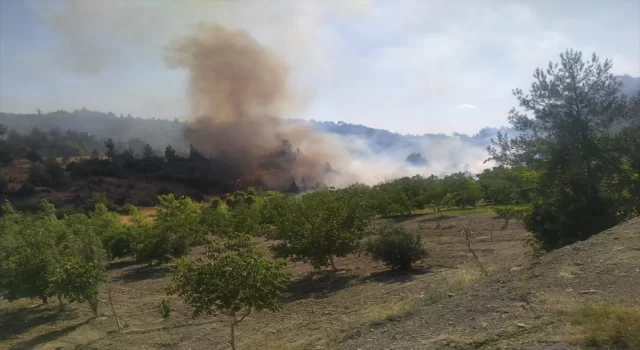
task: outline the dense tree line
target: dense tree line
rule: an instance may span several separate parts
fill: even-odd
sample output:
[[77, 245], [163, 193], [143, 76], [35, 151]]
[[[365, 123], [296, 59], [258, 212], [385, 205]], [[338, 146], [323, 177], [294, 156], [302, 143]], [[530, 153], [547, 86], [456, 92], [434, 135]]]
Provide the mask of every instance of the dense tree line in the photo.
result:
[[[137, 152], [142, 152], [136, 139], [146, 140], [151, 143], [154, 148], [164, 147], [168, 143], [172, 144], [183, 152], [187, 152], [189, 144], [183, 138], [183, 123], [177, 120], [168, 120], [152, 118], [143, 118], [109, 112], [103, 112], [93, 111], [86, 108], [82, 108], [71, 111], [61, 110], [49, 112], [40, 112], [32, 114], [22, 114], [0, 113], [0, 124], [4, 124], [23, 134], [27, 133], [35, 127], [45, 131], [56, 127], [61, 130], [76, 129], [80, 126], [82, 131], [94, 136], [98, 140], [105, 140], [111, 137], [118, 146], [124, 145], [123, 150], [131, 144]], [[89, 151], [102, 148], [98, 145], [89, 149]]]
[[180, 154], [170, 145], [166, 146], [162, 152], [158, 152], [148, 144], [144, 145], [141, 154], [130, 146], [124, 149], [118, 147], [112, 139], [107, 139], [104, 143], [104, 157], [100, 157], [95, 152], [91, 158], [73, 162], [67, 165], [66, 169], [73, 179], [87, 179], [97, 177], [115, 177], [124, 179], [132, 177], [141, 177], [152, 181], [182, 183], [198, 190], [202, 193], [218, 192], [228, 192], [236, 186], [236, 180], [242, 175], [239, 170], [220, 160], [206, 157], [192, 146], [186, 155]]
[[9, 164], [14, 160], [23, 159], [27, 159], [31, 161], [39, 161], [44, 158], [67, 157], [87, 156], [95, 149], [101, 148], [101, 142], [88, 133], [71, 130], [62, 131], [57, 128], [52, 128], [46, 131], [36, 127], [32, 128], [28, 133], [22, 134], [14, 129], [10, 130], [6, 124], [0, 124], [0, 166]]

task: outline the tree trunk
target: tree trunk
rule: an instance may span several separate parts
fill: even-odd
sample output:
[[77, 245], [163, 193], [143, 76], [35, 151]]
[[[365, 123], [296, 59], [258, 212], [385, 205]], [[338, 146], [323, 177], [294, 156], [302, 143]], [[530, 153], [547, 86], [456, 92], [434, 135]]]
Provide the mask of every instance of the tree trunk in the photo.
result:
[[98, 302], [97, 297], [94, 299], [90, 298], [87, 300], [90, 307], [95, 317], [96, 316], [97, 318], [98, 314]]
[[235, 327], [237, 323], [236, 324], [235, 314], [233, 315], [234, 319], [231, 323], [231, 346], [232, 350], [236, 350], [235, 341]]
[[43, 304], [48, 304], [48, 298], [45, 294], [45, 296], [42, 296], [41, 299]]
[[336, 272], [338, 270], [336, 266], [334, 261], [334, 257], [331, 255], [329, 258], [331, 266], [333, 271]]
[[59, 294], [57, 297], [59, 302], [59, 310], [62, 311], [64, 310], [64, 303], [62, 298]]

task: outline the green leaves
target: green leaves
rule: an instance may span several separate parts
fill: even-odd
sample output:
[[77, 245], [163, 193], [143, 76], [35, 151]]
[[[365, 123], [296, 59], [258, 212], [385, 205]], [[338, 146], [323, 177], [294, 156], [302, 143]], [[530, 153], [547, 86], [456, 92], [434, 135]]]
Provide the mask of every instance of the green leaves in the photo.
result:
[[527, 211], [527, 207], [521, 206], [508, 205], [506, 206], [498, 206], [492, 207], [492, 210], [501, 218], [505, 220], [504, 225], [503, 223], [502, 229], [506, 229], [510, 220], [515, 219], [520, 220]]
[[206, 231], [201, 220], [201, 206], [187, 197], [176, 199], [172, 194], [157, 197], [159, 204], [156, 210], [155, 221], [146, 223], [139, 215], [133, 223], [133, 229], [136, 233], [138, 243], [136, 247], [136, 261], [152, 263], [165, 263], [174, 258], [183, 256], [187, 254], [190, 246], [204, 243], [206, 239]]
[[36, 215], [17, 212], [7, 204], [3, 205], [4, 216], [0, 218], [0, 296], [10, 301], [21, 298], [41, 298], [45, 301], [48, 296], [56, 295], [67, 298], [71, 302], [88, 301], [92, 308], [96, 313], [98, 287], [104, 278], [106, 253], [98, 236], [96, 226], [87, 215], [79, 214], [66, 217], [60, 220], [53, 215], [55, 208], [49, 203], [43, 200], [41, 213]]
[[203, 314], [211, 314], [218, 312], [230, 316], [255, 310], [259, 311], [263, 310], [276, 311], [280, 308], [276, 299], [286, 286], [290, 276], [282, 271], [285, 265], [283, 261], [278, 260], [274, 261], [267, 259], [264, 254], [250, 244], [247, 236], [239, 235], [229, 239], [217, 240], [209, 246], [206, 256], [196, 259], [189, 259], [185, 258], [177, 260], [174, 272], [171, 276], [172, 283], [168, 293], [178, 295], [183, 301], [194, 309], [193, 316], [197, 317]]
[[419, 233], [408, 231], [404, 226], [384, 225], [379, 227], [376, 233], [365, 240], [364, 245], [365, 252], [375, 260], [380, 261], [392, 268], [396, 268], [409, 269], [413, 262], [420, 260], [427, 255], [426, 251], [422, 243], [422, 237]]
[[50, 286], [48, 290], [48, 294], [63, 297], [70, 302], [88, 302], [95, 315], [97, 315], [98, 294], [98, 287], [104, 281], [106, 274], [105, 266], [103, 262], [99, 261], [85, 261], [77, 257], [70, 257], [59, 265], [54, 271], [50, 281]]
[[539, 173], [532, 169], [521, 167], [509, 167], [499, 166], [491, 169], [485, 169], [482, 173], [478, 175], [479, 182], [487, 202], [498, 205], [521, 204], [530, 202], [533, 197], [533, 193]]
[[333, 264], [333, 258], [345, 256], [358, 250], [360, 240], [363, 236], [372, 216], [372, 212], [360, 202], [345, 192], [337, 191], [322, 190], [313, 193], [309, 193], [299, 198], [289, 200], [286, 208], [277, 219], [276, 228], [273, 238], [282, 241], [271, 247], [277, 256], [310, 263], [316, 268], [322, 268]]
[[[584, 60], [580, 51], [567, 50], [560, 55], [560, 62], [551, 64], [545, 69], [536, 69], [533, 83], [527, 94], [518, 88], [514, 92], [520, 108], [510, 110], [509, 121], [519, 134], [511, 138], [500, 134], [489, 148], [490, 157], [501, 165], [529, 169], [534, 173], [522, 172], [520, 178], [512, 177], [509, 181], [516, 180], [526, 187], [531, 180], [536, 184], [531, 191], [531, 209], [523, 217], [524, 226], [534, 234], [535, 241], [544, 249], [552, 249], [581, 240], [610, 227], [637, 212], [637, 202], [632, 199], [635, 188], [632, 174], [638, 172], [637, 164], [630, 167], [627, 161], [639, 153], [631, 146], [639, 133], [627, 124], [634, 111], [634, 104], [628, 102], [620, 92], [620, 82], [610, 71], [613, 63], [609, 60], [601, 61], [595, 54], [588, 60]], [[482, 180], [486, 191], [495, 203], [511, 204], [517, 191], [510, 188], [502, 188], [487, 175]], [[500, 170], [495, 175], [513, 173], [513, 167], [510, 171]]]

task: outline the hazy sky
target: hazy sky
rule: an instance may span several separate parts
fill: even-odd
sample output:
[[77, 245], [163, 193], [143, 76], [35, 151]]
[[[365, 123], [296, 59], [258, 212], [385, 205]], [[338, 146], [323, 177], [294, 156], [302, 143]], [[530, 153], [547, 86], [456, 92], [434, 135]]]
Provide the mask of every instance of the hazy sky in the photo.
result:
[[640, 76], [640, 0], [543, 1], [433, 0], [382, 0], [378, 1], [300, 0], [171, 1], [167, 0], [0, 0], [0, 111], [33, 113], [38, 107], [45, 112], [60, 109], [74, 110], [81, 107], [145, 117], [183, 118], [189, 114], [186, 98], [186, 71], [168, 69], [163, 57], [165, 48], [172, 40], [194, 32], [198, 23], [216, 22], [229, 27], [246, 29], [292, 67], [292, 84], [298, 87], [305, 104], [298, 114], [284, 117], [351, 122], [410, 134], [459, 132], [471, 134], [486, 126], [507, 125], [507, 111], [515, 104], [510, 89], [530, 86], [534, 69], [556, 59], [562, 50], [571, 48], [613, 59], [614, 73]]

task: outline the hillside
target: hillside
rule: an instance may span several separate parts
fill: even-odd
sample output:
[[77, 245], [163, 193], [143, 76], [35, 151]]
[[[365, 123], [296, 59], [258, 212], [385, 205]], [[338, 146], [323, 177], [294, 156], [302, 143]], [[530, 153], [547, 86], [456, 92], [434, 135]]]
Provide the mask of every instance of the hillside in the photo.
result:
[[626, 75], [619, 77], [622, 83], [622, 93], [630, 97], [635, 97], [640, 91], [640, 77], [633, 77], [629, 75]]
[[571, 343], [579, 342], [581, 335], [578, 329], [569, 325], [562, 314], [588, 302], [604, 302], [637, 308], [640, 292], [640, 218], [636, 218], [586, 240], [560, 249], [522, 266], [514, 266], [510, 272], [498, 275], [474, 286], [466, 292], [434, 305], [421, 307], [401, 317], [391, 319], [375, 327], [363, 329], [341, 345], [343, 349], [413, 349], [417, 348], [440, 349], [572, 349]]
[[[147, 142], [157, 149], [163, 149], [168, 143], [181, 151], [188, 151], [189, 143], [184, 138], [183, 132], [185, 123], [176, 119], [172, 121], [152, 118], [142, 118], [122, 115], [118, 116], [111, 112], [98, 112], [83, 108], [70, 112], [62, 110], [48, 113], [36, 114], [28, 114], [0, 113], [0, 124], [4, 124], [21, 133], [27, 133], [34, 127], [44, 130], [55, 128], [62, 130], [71, 129], [89, 133], [99, 139], [113, 138], [117, 143], [126, 144], [143, 144]], [[503, 131], [510, 131], [505, 128], [484, 128], [474, 135], [455, 134], [451, 135], [439, 134], [404, 135], [381, 129], [375, 129], [363, 125], [341, 122], [306, 121], [298, 119], [287, 119], [287, 123], [306, 123], [316, 129], [341, 136], [354, 136], [365, 140], [371, 149], [376, 152], [387, 151], [394, 149], [419, 149], [418, 143], [422, 141], [439, 141], [459, 138], [467, 144], [485, 147], [498, 130]]]

